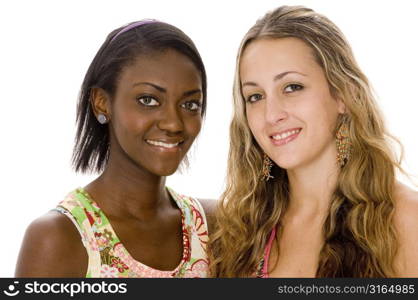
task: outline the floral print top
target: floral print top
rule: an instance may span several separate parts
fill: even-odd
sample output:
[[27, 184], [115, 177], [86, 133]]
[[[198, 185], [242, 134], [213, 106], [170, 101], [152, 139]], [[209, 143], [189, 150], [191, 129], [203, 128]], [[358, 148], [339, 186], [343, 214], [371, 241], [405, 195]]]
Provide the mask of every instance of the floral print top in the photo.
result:
[[88, 257], [88, 267], [86, 277], [102, 278], [107, 277], [155, 277], [159, 278], [176, 277], [208, 277], [208, 260], [206, 252], [206, 245], [208, 241], [208, 235], [206, 218], [201, 204], [195, 199], [178, 194], [171, 189], [166, 188], [182, 212], [183, 254], [180, 264], [173, 271], [165, 271], [154, 269], [135, 260], [124, 247], [103, 212], [83, 188], [78, 188], [67, 195], [64, 200], [59, 203], [55, 210], [64, 214], [70, 218], [80, 233], [82, 241], [87, 251]]

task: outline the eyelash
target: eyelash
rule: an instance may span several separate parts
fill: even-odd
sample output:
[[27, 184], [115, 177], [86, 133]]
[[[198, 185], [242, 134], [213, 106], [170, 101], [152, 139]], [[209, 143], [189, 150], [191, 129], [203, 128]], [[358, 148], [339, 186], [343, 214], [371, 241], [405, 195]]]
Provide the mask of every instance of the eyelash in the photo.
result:
[[[141, 104], [147, 107], [153, 107], [160, 106], [160, 103], [155, 97], [146, 95], [145, 96], [141, 96], [137, 98], [137, 101]], [[196, 100], [192, 100], [190, 101], [186, 101], [185, 103], [181, 104], [181, 107], [192, 112], [196, 112], [200, 110], [202, 105], [200, 101]], [[157, 104], [150, 105], [148, 102], [148, 104], [143, 101], [145, 99], [151, 99], [151, 103], [153, 101], [157, 102]], [[188, 105], [189, 104], [195, 105], [194, 108], [187, 107]]]
[[[141, 104], [148, 107], [152, 107], [159, 106], [160, 104], [158, 100], [156, 98], [152, 96], [144, 95], [145, 96], [141, 96], [137, 98], [137, 101]], [[153, 100], [159, 104], [154, 105], [150, 105], [149, 103], [147, 104], [142, 101], [144, 99], [151, 99], [151, 101]]]
[[[304, 88], [302, 85], [294, 83], [288, 85], [284, 88], [283, 92], [284, 90], [284, 93], [290, 93], [301, 90]], [[291, 87], [296, 88], [289, 92], [286, 91], [287, 87], [288, 88]]]
[[[291, 83], [293, 84], [288, 84], [283, 90], [283, 91], [285, 94], [289, 94], [294, 92], [302, 90], [304, 88], [301, 84]], [[263, 97], [261, 94], [257, 93], [251, 95], [246, 98], [246, 102], [253, 103], [263, 99]], [[253, 100], [251, 99], [255, 96], [260, 96], [260, 98], [255, 100]], [[293, 88], [292, 89], [291, 91], [285, 91], [289, 88]]]
[[[247, 97], [246, 101], [250, 103], [253, 103], [258, 101], [262, 99], [262, 95], [257, 93], [255, 94], [253, 94], [248, 97]], [[260, 96], [260, 99], [253, 100], [251, 99], [255, 96]]]
[[[196, 112], [200, 110], [202, 105], [202, 103], [200, 101], [196, 100], [189, 100], [191, 101], [187, 101], [181, 105], [181, 107], [186, 109], [192, 112]], [[196, 107], [192, 109], [187, 107], [187, 104], [192, 104], [193, 106], [193, 103]]]

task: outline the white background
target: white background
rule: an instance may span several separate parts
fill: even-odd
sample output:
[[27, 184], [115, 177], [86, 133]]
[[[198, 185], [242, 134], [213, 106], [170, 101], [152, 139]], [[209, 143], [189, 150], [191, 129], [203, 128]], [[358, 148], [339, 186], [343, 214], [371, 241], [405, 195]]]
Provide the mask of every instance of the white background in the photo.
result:
[[159, 1], [155, 0], [143, 1], [37, 1], [2, 1], [0, 5], [0, 88], [1, 105], [0, 122], [1, 141], [0, 152], [0, 277], [12, 277], [24, 230], [32, 220], [52, 208], [73, 188], [87, 184], [95, 176], [83, 176], [72, 172], [70, 160], [75, 130], [75, 108], [80, 85], [91, 60], [110, 31], [129, 22], [145, 18], [155, 18], [172, 24], [180, 28], [194, 40], [207, 67], [208, 79], [208, 109], [204, 126], [195, 148], [190, 170], [182, 175], [176, 174], [168, 178], [168, 185], [185, 194], [203, 198], [218, 198], [223, 188], [228, 148], [228, 128], [231, 115], [232, 82], [237, 48], [244, 34], [265, 12], [281, 5], [303, 4], [326, 15], [340, 27], [350, 41], [360, 65], [377, 91], [379, 103], [391, 132], [403, 142], [405, 149], [404, 168], [413, 174], [418, 174], [418, 140], [416, 132], [418, 123], [418, 74], [418, 19], [416, 13], [418, 6], [415, 1], [264, 1]]

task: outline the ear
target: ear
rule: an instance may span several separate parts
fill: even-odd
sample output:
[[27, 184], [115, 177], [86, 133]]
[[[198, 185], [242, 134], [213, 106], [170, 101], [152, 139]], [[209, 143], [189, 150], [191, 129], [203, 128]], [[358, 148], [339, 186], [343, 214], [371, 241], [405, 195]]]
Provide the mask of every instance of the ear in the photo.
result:
[[96, 117], [100, 114], [104, 114], [107, 118], [109, 121], [110, 119], [111, 114], [110, 105], [110, 100], [108, 94], [101, 88], [92, 88], [91, 90], [90, 103], [94, 113]]
[[337, 109], [338, 113], [343, 114], [345, 114], [347, 111], [346, 107], [343, 101], [339, 98], [336, 99], [337, 103]]

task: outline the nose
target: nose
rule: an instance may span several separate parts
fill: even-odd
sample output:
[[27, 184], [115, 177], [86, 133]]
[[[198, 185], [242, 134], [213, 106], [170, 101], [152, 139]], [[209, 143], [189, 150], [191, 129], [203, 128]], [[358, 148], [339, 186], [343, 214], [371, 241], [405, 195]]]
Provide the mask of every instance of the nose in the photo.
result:
[[183, 131], [184, 127], [183, 121], [179, 111], [174, 105], [167, 105], [165, 109], [161, 111], [160, 119], [159, 120], [157, 125], [159, 129], [164, 131], [168, 133], [179, 133]]
[[264, 109], [265, 119], [268, 123], [275, 124], [281, 121], [286, 119], [288, 117], [288, 113], [284, 105], [280, 99], [278, 97], [273, 96], [271, 97], [266, 98], [266, 103]]

